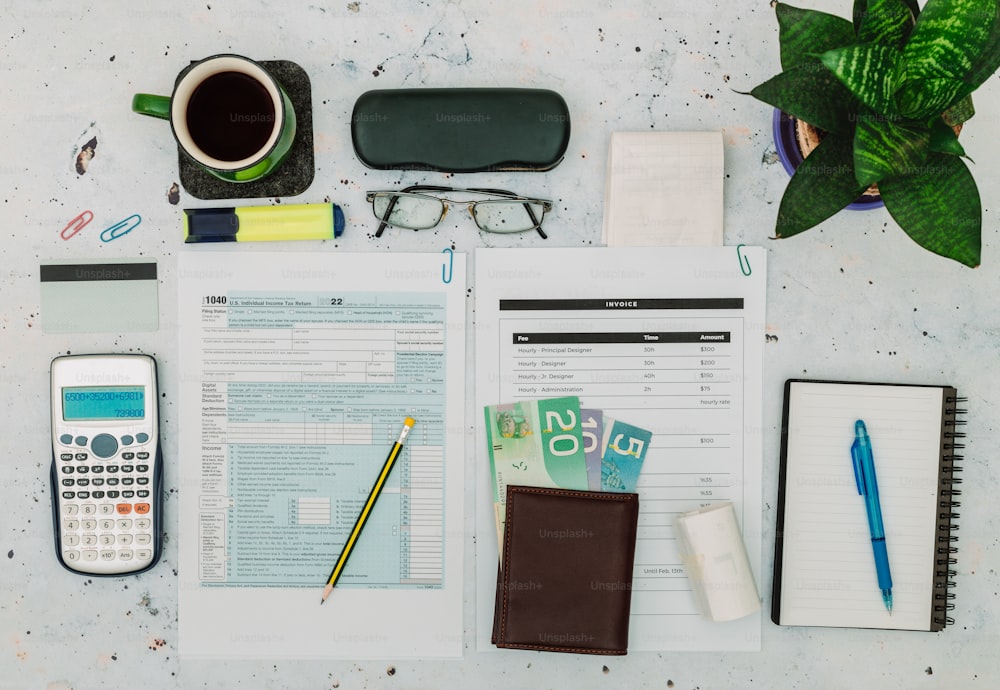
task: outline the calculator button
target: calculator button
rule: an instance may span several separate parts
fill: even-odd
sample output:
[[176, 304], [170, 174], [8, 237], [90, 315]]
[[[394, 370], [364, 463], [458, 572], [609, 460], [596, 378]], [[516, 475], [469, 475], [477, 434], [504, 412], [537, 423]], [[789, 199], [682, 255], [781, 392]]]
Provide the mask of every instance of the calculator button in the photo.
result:
[[73, 466], [62, 466], [61, 469], [62, 473], [67, 474], [71, 474], [75, 471]]
[[100, 553], [100, 559], [103, 561], [110, 561], [115, 559], [116, 553], [114, 550], [102, 550]]
[[98, 514], [103, 515], [111, 515], [115, 513], [115, 508], [113, 504], [108, 503], [104, 503], [99, 506]]
[[73, 562], [80, 560], [80, 553], [77, 551], [64, 551], [63, 556], [66, 561]]
[[152, 554], [150, 550], [146, 549], [140, 549], [135, 551], [135, 555], [137, 559], [145, 561], [150, 559]]
[[[130, 465], [122, 465], [120, 470], [124, 473], [130, 473], [134, 471], [134, 466]], [[123, 456], [123, 459], [128, 459]]]
[[96, 436], [91, 443], [91, 449], [99, 458], [111, 458], [117, 451], [119, 446], [116, 438], [110, 434], [102, 433]]
[[149, 483], [149, 478], [147, 477], [140, 477], [136, 479], [137, 484], [142, 485], [148, 485]]
[[88, 518], [81, 521], [81, 525], [83, 530], [90, 531], [96, 530], [97, 526], [97, 520], [92, 518]]
[[79, 545], [80, 539], [78, 535], [67, 535], [63, 538], [63, 542], [65, 546], [75, 547]]
[[131, 545], [133, 541], [133, 535], [129, 534], [119, 534], [117, 537], [117, 543], [123, 545]]
[[134, 540], [136, 545], [143, 546], [149, 545], [151, 542], [151, 535], [145, 534], [139, 533], [141, 534], [136, 534]]
[[136, 434], [135, 438], [137, 443], [146, 443], [149, 439], [149, 435], [145, 433], [141, 432]]
[[[124, 490], [120, 493], [122, 493], [122, 498], [125, 498], [130, 499], [134, 497], [134, 491], [130, 490]], [[131, 483], [129, 482], [123, 482], [126, 483]]]
[[144, 464], [141, 464], [136, 466], [136, 470], [139, 472], [148, 472], [149, 468], [149, 466]]
[[98, 552], [95, 550], [87, 550], [82, 553], [84, 561], [96, 561], [98, 557]]
[[[108, 491], [106, 495], [110, 499], [115, 499], [119, 497], [119, 492], [117, 491], [111, 490], [113, 491]], [[110, 484], [111, 482], [109, 479], [108, 483]]]
[[79, 446], [86, 446], [89, 439], [85, 436], [76, 436], [75, 439], [75, 444]]
[[70, 445], [73, 441], [73, 436], [70, 434], [62, 434], [59, 438], [60, 442], [65, 445]]
[[133, 521], [129, 519], [119, 519], [117, 522], [117, 527], [121, 530], [127, 530], [131, 529], [133, 525]]
[[88, 516], [97, 514], [97, 505], [90, 503], [86, 503], [81, 506], [81, 513]]
[[81, 492], [77, 492], [77, 497], [81, 499], [86, 499], [90, 498], [90, 493], [87, 491], [79, 491]]
[[86, 547], [91, 546], [97, 546], [97, 536], [94, 534], [84, 534], [82, 537], [82, 545]]
[[99, 542], [101, 546], [106, 547], [113, 546], [116, 540], [114, 534], [102, 534], [99, 538]]
[[65, 491], [61, 494], [63, 499], [73, 499], [75, 496], [75, 492], [69, 491]]
[[[135, 456], [135, 453], [131, 452], [124, 452], [121, 456], [123, 460], [128, 461], [134, 460]], [[126, 470], [124, 471], [128, 471], [130, 470]]]
[[[131, 477], [126, 477], [121, 480], [122, 485], [130, 486], [134, 484], [135, 483], [135, 479]], [[78, 480], [81, 481], [87, 481], [85, 480]]]
[[77, 531], [80, 525], [79, 521], [75, 519], [69, 519], [64, 521], [64, 528], [68, 531]]
[[138, 498], [148, 498], [150, 494], [151, 493], [147, 490], [138, 490], [136, 493]]
[[91, 480], [91, 484], [94, 486], [103, 486], [105, 482], [105, 479], [96, 477]]
[[104, 472], [104, 466], [100, 465], [95, 465], [90, 468], [91, 473], [99, 474]]
[[74, 480], [71, 478], [63, 478], [61, 481], [62, 485], [65, 486], [70, 487], [74, 486]]
[[92, 493], [92, 497], [96, 499], [100, 499], [104, 498], [106, 492], [102, 491], [95, 491], [93, 492]]
[[134, 438], [130, 435], [123, 435], [121, 438], [121, 442], [123, 446], [129, 446], [134, 442]]
[[111, 477], [107, 478], [106, 482], [108, 486], [115, 486], [119, 485], [120, 481], [117, 477]]
[[90, 480], [86, 478], [81, 478], [76, 480], [77, 487], [78, 486], [84, 487], [90, 485]]
[[60, 454], [60, 460], [65, 461], [69, 461], [73, 459], [73, 454], [71, 453], [64, 453]]
[[116, 465], [107, 465], [106, 467], [106, 471], [110, 473], [114, 473], [118, 472], [120, 466]]
[[138, 503], [134, 505], [134, 509], [137, 514], [148, 514], [150, 510], [150, 504], [146, 503]]
[[90, 467], [86, 465], [83, 465], [76, 468], [76, 472], [80, 474], [86, 474], [90, 472]]
[[126, 515], [132, 513], [132, 505], [127, 503], [120, 503], [116, 505], [116, 510], [119, 515]]
[[140, 452], [136, 454], [137, 459], [142, 460], [148, 460], [150, 456], [151, 455], [147, 452]]
[[121, 560], [131, 560], [133, 557], [133, 551], [128, 549], [123, 549], [118, 552], [118, 558]]
[[86, 453], [80, 452], [82, 453], [76, 453], [74, 456], [75, 460], [80, 461], [84, 461], [88, 459], [89, 455]]
[[75, 515], [79, 512], [79, 507], [74, 504], [67, 504], [63, 506], [62, 511], [64, 515]]
[[135, 520], [135, 525], [136, 529], [140, 530], [144, 530], [149, 529], [151, 525], [151, 521], [147, 518], [141, 518]]
[[110, 531], [114, 529], [115, 525], [115, 520], [106, 518], [100, 520], [100, 528], [105, 531]]

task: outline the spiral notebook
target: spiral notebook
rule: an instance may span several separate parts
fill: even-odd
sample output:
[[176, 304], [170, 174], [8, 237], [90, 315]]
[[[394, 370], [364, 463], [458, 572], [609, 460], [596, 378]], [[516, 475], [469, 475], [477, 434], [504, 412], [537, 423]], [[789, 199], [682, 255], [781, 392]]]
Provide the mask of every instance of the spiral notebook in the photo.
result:
[[[957, 479], [962, 419], [955, 387], [789, 380], [785, 386], [782, 428], [772, 608], [772, 620], [778, 625], [792, 625], [938, 631], [951, 623], [956, 542]], [[856, 419], [864, 419], [871, 440], [893, 585], [893, 611], [886, 611], [878, 586], [866, 509], [855, 480], [850, 451]]]

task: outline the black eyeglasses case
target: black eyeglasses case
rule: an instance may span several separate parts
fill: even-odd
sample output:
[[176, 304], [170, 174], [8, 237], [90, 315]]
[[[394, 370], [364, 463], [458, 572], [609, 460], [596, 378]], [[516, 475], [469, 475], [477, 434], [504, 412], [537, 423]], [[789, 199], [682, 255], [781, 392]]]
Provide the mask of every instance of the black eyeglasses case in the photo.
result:
[[544, 171], [553, 168], [562, 160], [569, 142], [570, 116], [565, 100], [554, 91], [542, 89], [501, 88], [414, 88], [367, 91], [356, 100], [351, 121], [352, 142], [357, 156], [364, 165], [376, 169], [430, 170], [455, 173], [496, 171]]

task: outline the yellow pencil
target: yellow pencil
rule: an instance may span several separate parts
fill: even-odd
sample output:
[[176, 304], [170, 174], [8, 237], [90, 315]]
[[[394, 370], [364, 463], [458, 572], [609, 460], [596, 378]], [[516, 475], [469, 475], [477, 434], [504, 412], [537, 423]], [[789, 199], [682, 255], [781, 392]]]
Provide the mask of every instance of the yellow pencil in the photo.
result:
[[404, 425], [398, 439], [393, 445], [378, 477], [372, 488], [363, 508], [328, 579], [322, 595], [321, 604], [327, 599], [339, 578], [375, 504], [401, 450], [408, 434], [416, 421], [408, 416], [404, 421]]

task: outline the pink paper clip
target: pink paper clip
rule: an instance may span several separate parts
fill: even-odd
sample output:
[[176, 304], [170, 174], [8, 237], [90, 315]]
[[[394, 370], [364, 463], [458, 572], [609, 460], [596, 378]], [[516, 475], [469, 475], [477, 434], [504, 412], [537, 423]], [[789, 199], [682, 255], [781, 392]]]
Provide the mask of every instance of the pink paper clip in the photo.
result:
[[73, 219], [61, 230], [60, 235], [63, 240], [68, 240], [74, 236], [94, 218], [93, 213], [89, 210], [85, 210]]

